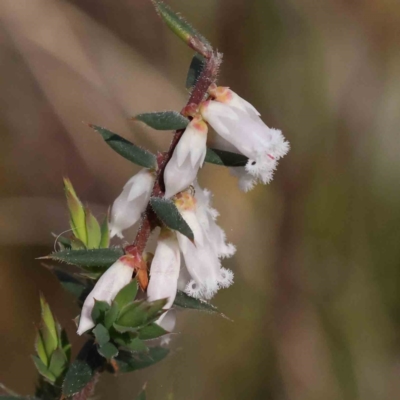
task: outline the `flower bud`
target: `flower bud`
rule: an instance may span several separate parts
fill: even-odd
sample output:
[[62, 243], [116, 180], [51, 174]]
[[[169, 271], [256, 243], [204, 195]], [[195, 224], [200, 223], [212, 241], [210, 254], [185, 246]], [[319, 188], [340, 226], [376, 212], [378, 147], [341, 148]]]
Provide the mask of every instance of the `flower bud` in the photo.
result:
[[125, 185], [122, 192], [114, 202], [111, 210], [110, 235], [112, 237], [116, 235], [121, 238], [123, 238], [122, 231], [127, 229], [136, 223], [145, 209], [149, 201], [155, 178], [155, 173], [147, 169], [143, 169], [131, 178]]
[[165, 197], [169, 198], [180, 192], [190, 186], [195, 179], [199, 169], [203, 164], [206, 154], [206, 145], [208, 128], [206, 123], [199, 116], [195, 116], [186, 129], [176, 147], [171, 158], [165, 168], [164, 175], [165, 189]]
[[168, 303], [163, 307], [166, 309], [170, 308], [175, 300], [180, 267], [180, 253], [178, 244], [175, 233], [166, 228], [163, 228], [160, 233], [157, 244], [156, 250], [151, 264], [150, 275], [150, 281], [147, 290], [148, 301], [153, 301], [161, 299], [168, 298]]
[[86, 298], [81, 311], [77, 333], [78, 335], [82, 335], [82, 334], [95, 326], [91, 316], [92, 310], [95, 304], [95, 300], [104, 301], [110, 304], [111, 302], [122, 288], [126, 286], [131, 280], [134, 268], [135, 268], [135, 257], [128, 255], [124, 255], [119, 259], [110, 267], [109, 267], [99, 279], [92, 290]]

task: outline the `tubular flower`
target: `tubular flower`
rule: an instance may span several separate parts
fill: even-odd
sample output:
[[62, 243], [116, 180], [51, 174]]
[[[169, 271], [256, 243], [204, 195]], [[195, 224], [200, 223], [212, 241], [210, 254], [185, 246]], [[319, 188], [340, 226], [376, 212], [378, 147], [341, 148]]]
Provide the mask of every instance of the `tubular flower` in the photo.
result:
[[200, 112], [203, 117], [224, 140], [228, 142], [241, 153], [248, 157], [249, 160], [245, 167], [245, 171], [254, 178], [242, 178], [246, 175], [243, 170], [239, 173], [242, 177], [241, 184], [242, 189], [250, 190], [258, 180], [266, 184], [270, 182], [277, 165], [277, 161], [287, 153], [289, 149], [289, 145], [283, 136], [280, 130], [269, 128], [260, 118], [256, 109], [249, 103], [227, 88], [211, 88], [211, 94], [214, 95], [216, 100], [206, 101], [201, 104], [200, 108]]
[[171, 158], [166, 166], [164, 173], [164, 178], [166, 190], [165, 197], [169, 198], [190, 186], [195, 179], [199, 169], [203, 165], [206, 154], [206, 145], [208, 128], [207, 125], [199, 115], [196, 115], [187, 127], [176, 147]]
[[110, 304], [120, 290], [130, 282], [132, 277], [133, 271], [135, 264], [135, 258], [130, 255], [124, 255], [110, 267], [106, 271], [97, 282], [93, 289], [86, 298], [82, 308], [77, 332], [78, 336], [82, 334], [95, 326], [91, 316], [92, 310], [96, 300], [104, 301]]
[[150, 280], [147, 292], [148, 300], [153, 301], [161, 299], [168, 298], [168, 302], [163, 308], [167, 309], [171, 307], [174, 301], [176, 296], [180, 265], [180, 253], [178, 244], [175, 233], [166, 228], [162, 228], [161, 232], [158, 238], [155, 254], [151, 264], [150, 276]]
[[114, 202], [111, 212], [110, 235], [112, 237], [116, 235], [121, 238], [123, 238], [122, 231], [127, 229], [136, 223], [139, 219], [141, 214], [145, 209], [150, 198], [155, 179], [155, 173], [148, 169], [143, 169], [131, 178], [125, 185], [122, 192]]
[[220, 261], [217, 253], [211, 244], [210, 240], [203, 228], [196, 214], [197, 209], [196, 200], [189, 192], [182, 192], [175, 202], [182, 216], [193, 232], [194, 236], [194, 244], [185, 236], [177, 232], [178, 242], [184, 258], [185, 264], [191, 279], [185, 288], [185, 292], [192, 297], [209, 299], [222, 287], [227, 287], [233, 282], [233, 276], [232, 272], [221, 267]]
[[228, 258], [234, 255], [236, 248], [232, 243], [226, 243], [226, 236], [223, 230], [216, 222], [217, 217], [219, 216], [219, 212], [215, 209], [211, 207], [211, 203], [212, 193], [207, 189], [202, 189], [196, 180], [194, 184], [195, 192], [195, 198], [197, 202], [196, 215], [211, 246], [219, 258]]

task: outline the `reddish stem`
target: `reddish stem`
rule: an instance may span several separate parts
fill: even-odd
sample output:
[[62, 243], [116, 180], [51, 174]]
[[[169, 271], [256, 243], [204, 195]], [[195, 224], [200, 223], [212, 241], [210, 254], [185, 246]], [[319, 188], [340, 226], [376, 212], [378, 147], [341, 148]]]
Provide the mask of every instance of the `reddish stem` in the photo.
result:
[[[186, 106], [182, 109], [181, 114], [189, 106], [197, 108], [206, 96], [209, 86], [214, 83], [217, 77], [219, 67], [222, 61], [222, 55], [216, 52], [210, 54], [208, 58], [202, 72], [193, 89], [190, 97]], [[136, 250], [141, 254], [145, 249], [147, 242], [152, 231], [158, 224], [157, 218], [149, 203], [142, 215], [140, 227], [132, 245], [128, 245], [124, 249], [126, 253], [130, 253]], [[164, 153], [160, 153], [157, 158], [158, 168], [155, 182], [151, 196], [154, 197], [163, 197], [165, 190], [163, 175], [164, 169], [166, 165], [171, 158], [174, 151], [184, 131], [184, 129], [175, 132], [168, 151]]]

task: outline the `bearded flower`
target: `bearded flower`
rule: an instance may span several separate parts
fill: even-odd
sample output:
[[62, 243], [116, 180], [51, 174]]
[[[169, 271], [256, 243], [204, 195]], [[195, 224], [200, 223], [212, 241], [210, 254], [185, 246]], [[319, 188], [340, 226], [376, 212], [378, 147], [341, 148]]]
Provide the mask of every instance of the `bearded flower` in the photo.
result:
[[[256, 109], [249, 103], [240, 97], [228, 88], [219, 88], [213, 87], [210, 91], [211, 95], [216, 99], [203, 102], [200, 107], [200, 113], [202, 116], [224, 140], [240, 153], [248, 157], [249, 160], [245, 167], [236, 174], [240, 174], [240, 187], [246, 191], [251, 189], [258, 180], [265, 184], [270, 182], [277, 165], [277, 161], [287, 153], [289, 149], [289, 145], [283, 136], [280, 130], [268, 127], [261, 119]], [[252, 178], [246, 176], [248, 173]]]
[[155, 173], [148, 169], [143, 169], [131, 178], [125, 185], [122, 192], [114, 202], [111, 212], [110, 235], [112, 237], [116, 235], [121, 238], [123, 238], [122, 231], [127, 229], [137, 222], [148, 204], [155, 179]]
[[212, 245], [212, 238], [204, 228], [196, 213], [197, 209], [196, 200], [189, 192], [184, 192], [180, 194], [175, 203], [183, 218], [191, 229], [194, 235], [194, 244], [185, 236], [177, 231], [177, 238], [185, 263], [186, 267], [191, 279], [187, 284], [185, 288], [185, 292], [192, 297], [210, 299], [220, 288], [229, 286], [233, 280], [233, 276], [232, 272], [221, 267], [218, 253]]
[[151, 264], [150, 279], [147, 291], [148, 300], [153, 301], [161, 299], [168, 298], [168, 301], [164, 307], [166, 309], [170, 308], [175, 300], [177, 289], [178, 280], [180, 268], [180, 252], [175, 232], [163, 227], [158, 238], [156, 250]]
[[208, 128], [207, 125], [200, 116], [195, 116], [186, 129], [179, 141], [175, 149], [171, 158], [165, 168], [164, 175], [164, 180], [166, 189], [164, 197], [169, 198], [180, 192], [190, 186], [195, 179], [199, 169], [203, 165], [206, 154], [206, 145]]
[[122, 288], [126, 286], [131, 280], [135, 264], [135, 260], [134, 256], [128, 255], [124, 255], [111, 266], [105, 272], [99, 279], [95, 285], [92, 291], [88, 294], [82, 307], [77, 333], [78, 335], [82, 335], [82, 334], [95, 326], [91, 316], [92, 310], [95, 304], [95, 300], [104, 301], [111, 304], [111, 302]]

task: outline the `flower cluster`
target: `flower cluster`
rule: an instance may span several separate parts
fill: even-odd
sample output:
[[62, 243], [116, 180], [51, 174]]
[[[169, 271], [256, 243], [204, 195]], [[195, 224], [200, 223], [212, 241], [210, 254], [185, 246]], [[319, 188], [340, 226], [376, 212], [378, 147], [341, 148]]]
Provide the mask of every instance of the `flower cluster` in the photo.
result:
[[[189, 108], [187, 114], [191, 119], [172, 153], [163, 173], [165, 188], [164, 198], [173, 201], [181, 216], [193, 233], [193, 241], [180, 232], [162, 226], [158, 238], [155, 253], [150, 266], [150, 279], [147, 289], [147, 296], [149, 301], [168, 299], [164, 309], [169, 309], [174, 302], [178, 288], [190, 296], [201, 299], [211, 299], [219, 289], [229, 287], [233, 281], [233, 272], [221, 266], [221, 259], [232, 256], [235, 252], [235, 246], [227, 242], [224, 230], [215, 222], [219, 214], [211, 205], [211, 192], [201, 188], [197, 182], [197, 175], [204, 162], [207, 151], [207, 140], [209, 125], [218, 133], [217, 147], [247, 156], [249, 162], [243, 167], [232, 167], [232, 174], [239, 176], [239, 187], [245, 191], [252, 189], [257, 182], [267, 183], [271, 181], [278, 160], [288, 152], [289, 145], [280, 131], [269, 127], [262, 121], [258, 112], [252, 105], [228, 88], [211, 85], [208, 98], [197, 107]], [[156, 180], [156, 172], [145, 168], [128, 181], [119, 197], [114, 202], [111, 213], [110, 235], [123, 237], [122, 232], [137, 222], [147, 206]], [[85, 301], [78, 330], [79, 335], [93, 326], [90, 315], [95, 299], [110, 302], [119, 290], [130, 281], [135, 265], [138, 261], [125, 256], [110, 267], [100, 279]], [[157, 321], [161, 323], [163, 316]]]

